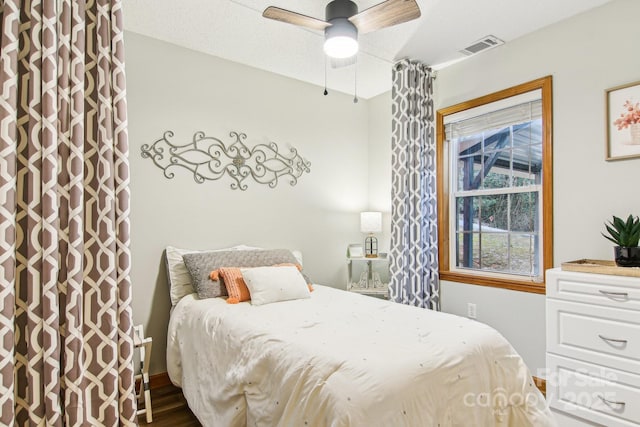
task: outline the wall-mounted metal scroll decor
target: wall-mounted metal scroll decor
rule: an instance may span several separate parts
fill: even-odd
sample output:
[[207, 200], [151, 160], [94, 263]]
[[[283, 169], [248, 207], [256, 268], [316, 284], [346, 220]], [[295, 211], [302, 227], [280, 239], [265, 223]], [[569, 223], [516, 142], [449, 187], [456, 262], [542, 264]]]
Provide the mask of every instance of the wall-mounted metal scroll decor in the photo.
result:
[[175, 175], [173, 171], [176, 168], [183, 168], [191, 172], [195, 181], [201, 183], [221, 179], [226, 173], [233, 181], [230, 186], [234, 189], [246, 190], [248, 187], [244, 180], [250, 177], [258, 183], [275, 188], [281, 178], [289, 181], [293, 187], [304, 172], [310, 172], [310, 162], [302, 158], [295, 148], [290, 148], [287, 153], [281, 153], [277, 144], [273, 142], [258, 144], [249, 148], [244, 142], [246, 134], [232, 131], [229, 135], [234, 141], [227, 146], [218, 138], [206, 136], [203, 132], [195, 132], [192, 142], [182, 145], [173, 143], [171, 139], [175, 134], [171, 131], [166, 131], [162, 138], [149, 145], [145, 144], [141, 149], [143, 158], [151, 158], [156, 166], [163, 170], [165, 177], [172, 179]]

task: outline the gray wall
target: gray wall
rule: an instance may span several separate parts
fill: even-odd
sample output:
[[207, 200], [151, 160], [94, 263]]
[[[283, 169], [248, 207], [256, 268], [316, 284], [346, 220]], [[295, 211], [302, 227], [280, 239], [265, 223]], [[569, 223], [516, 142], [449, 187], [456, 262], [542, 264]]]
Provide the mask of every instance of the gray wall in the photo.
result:
[[391, 156], [392, 108], [391, 93], [387, 92], [368, 100], [369, 140], [368, 160], [369, 164], [368, 197], [369, 208], [374, 211], [379, 211], [383, 213], [383, 230], [387, 231], [378, 236], [380, 251], [388, 252], [390, 245], [391, 211], [392, 204], [391, 199]]
[[[341, 287], [346, 286], [346, 245], [351, 242], [360, 242], [364, 237], [359, 231], [359, 212], [368, 209], [368, 103], [364, 100], [357, 104], [352, 103], [352, 97], [334, 92], [324, 98], [321, 88], [192, 51], [127, 31], [125, 35], [131, 172], [131, 217], [133, 312], [134, 322], [144, 324], [147, 334], [153, 337], [152, 373], [165, 371], [166, 333], [170, 309], [162, 252], [167, 245], [188, 248], [222, 248], [238, 244], [299, 249], [304, 254], [306, 272], [315, 282]], [[274, 190], [250, 181], [248, 191], [231, 190], [227, 179], [198, 185], [187, 172], [176, 171], [176, 177], [169, 181], [150, 160], [140, 157], [140, 147], [159, 139], [167, 129], [175, 132], [175, 141], [189, 141], [197, 130], [227, 142], [229, 131], [240, 131], [248, 134], [247, 145], [275, 141], [283, 150], [290, 144], [311, 162], [311, 173], [303, 175], [294, 188], [282, 181]]]
[[[640, 80], [640, 60], [637, 43], [640, 38], [640, 0], [617, 0], [601, 7], [553, 25], [439, 71], [435, 85], [435, 108], [441, 108], [548, 75], [553, 75], [554, 223], [554, 262], [557, 267], [563, 262], [582, 258], [613, 259], [612, 245], [600, 235], [604, 221], [614, 215], [640, 214], [640, 199], [637, 195], [637, 183], [640, 176], [640, 159], [605, 162], [605, 89]], [[503, 334], [523, 357], [534, 375], [544, 376], [545, 358], [545, 315], [544, 296], [444, 281], [442, 285], [442, 311], [466, 316], [467, 302], [477, 303], [478, 320], [490, 324]], [[376, 151], [388, 149], [372, 140], [369, 157], [386, 163], [388, 157]], [[371, 200], [386, 196], [386, 191], [376, 195], [375, 188], [370, 188]], [[370, 163], [370, 169], [383, 168], [387, 165]], [[386, 111], [388, 106], [378, 106]]]

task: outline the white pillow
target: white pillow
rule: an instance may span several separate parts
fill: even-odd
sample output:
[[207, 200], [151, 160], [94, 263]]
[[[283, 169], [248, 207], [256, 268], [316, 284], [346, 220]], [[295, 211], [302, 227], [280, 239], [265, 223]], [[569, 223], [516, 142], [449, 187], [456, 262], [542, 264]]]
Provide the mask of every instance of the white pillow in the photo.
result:
[[194, 293], [190, 275], [184, 263], [183, 255], [189, 253], [220, 251], [237, 250], [255, 250], [260, 248], [243, 245], [238, 245], [234, 247], [214, 250], [205, 250], [181, 249], [170, 246], [167, 246], [165, 251], [166, 257], [167, 279], [169, 283], [170, 291], [170, 298], [173, 307], [185, 296]]
[[251, 296], [251, 303], [254, 305], [261, 305], [275, 302], [288, 300], [310, 298], [310, 291], [304, 278], [295, 266], [274, 266], [272, 267], [260, 267], [241, 269], [243, 277]]

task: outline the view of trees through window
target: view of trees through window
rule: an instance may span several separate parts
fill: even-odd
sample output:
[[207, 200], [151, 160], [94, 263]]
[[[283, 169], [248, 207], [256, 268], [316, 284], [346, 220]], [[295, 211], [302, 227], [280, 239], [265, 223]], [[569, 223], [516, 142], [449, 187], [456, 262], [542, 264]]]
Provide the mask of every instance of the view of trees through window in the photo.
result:
[[[510, 201], [505, 197], [485, 197], [481, 199], [481, 219], [483, 223], [488, 224], [499, 229], [508, 230], [510, 227], [515, 230], [530, 230], [533, 228], [534, 218], [531, 214], [535, 212], [537, 201], [534, 194], [530, 193], [515, 193], [510, 195]], [[495, 182], [495, 188], [506, 187], [506, 175], [491, 173], [484, 179], [490, 181]], [[514, 177], [514, 180], [521, 185], [525, 185], [523, 178]], [[511, 216], [509, 216], [509, 210], [511, 210]]]
[[537, 119], [482, 132], [451, 140], [457, 160], [457, 176], [456, 191], [452, 193], [455, 200], [457, 217], [456, 226], [456, 265], [461, 268], [468, 268], [522, 275], [537, 275], [539, 271], [539, 244], [538, 224], [541, 162], [541, 121]]

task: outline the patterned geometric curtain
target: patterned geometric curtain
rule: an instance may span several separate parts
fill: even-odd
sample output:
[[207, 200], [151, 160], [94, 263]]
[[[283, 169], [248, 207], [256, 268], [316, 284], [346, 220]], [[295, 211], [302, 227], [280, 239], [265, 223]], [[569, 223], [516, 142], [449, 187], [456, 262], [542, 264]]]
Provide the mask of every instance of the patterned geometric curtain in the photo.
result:
[[418, 62], [403, 60], [394, 65], [392, 96], [393, 107], [392, 144], [392, 222], [390, 256], [391, 262], [391, 276], [390, 291], [391, 299], [397, 302], [436, 310], [440, 310], [438, 268], [436, 178], [436, 155], [432, 90], [433, 77], [430, 68]]
[[0, 255], [0, 426], [109, 426], [137, 424], [133, 374], [133, 349], [131, 316], [129, 228], [129, 175], [123, 39], [122, 7], [119, 0], [0, 0], [0, 90], [3, 96], [0, 105]]

